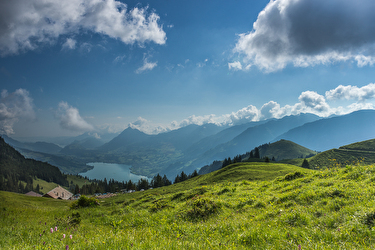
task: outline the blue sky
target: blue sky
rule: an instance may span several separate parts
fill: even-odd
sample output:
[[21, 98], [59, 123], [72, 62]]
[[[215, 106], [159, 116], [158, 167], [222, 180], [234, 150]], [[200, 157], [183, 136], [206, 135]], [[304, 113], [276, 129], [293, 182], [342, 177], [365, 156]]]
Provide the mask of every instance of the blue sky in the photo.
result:
[[219, 124], [233, 124], [307, 112], [324, 117], [344, 114], [361, 109], [374, 109], [375, 87], [374, 81], [375, 45], [375, 3], [371, 0], [313, 0], [286, 0], [264, 1], [260, 0], [210, 1], [135, 1], [89, 0], [56, 1], [52, 0], [6, 1], [0, 0], [0, 132], [17, 138], [43, 136], [72, 136], [87, 132], [96, 133], [120, 131], [130, 126], [148, 133], [157, 133], [192, 124], [214, 123]]

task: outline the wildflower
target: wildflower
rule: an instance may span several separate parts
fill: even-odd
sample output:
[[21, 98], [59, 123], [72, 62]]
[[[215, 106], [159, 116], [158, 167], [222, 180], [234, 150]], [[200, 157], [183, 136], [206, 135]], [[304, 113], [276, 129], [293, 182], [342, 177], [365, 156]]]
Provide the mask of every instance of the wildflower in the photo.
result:
[[65, 248], [67, 250], [69, 250], [69, 246], [67, 244]]
[[42, 234], [39, 234], [39, 236], [42, 236]]
[[43, 245], [45, 245], [45, 241], [44, 240]]
[[50, 229], [51, 233], [53, 233], [53, 228]]
[[298, 249], [301, 250], [301, 245], [298, 245]]
[[55, 231], [57, 231], [57, 226], [55, 226]]
[[72, 239], [72, 235], [68, 236], [71, 238], [69, 239]]
[[64, 240], [66, 236], [64, 233], [63, 236]]

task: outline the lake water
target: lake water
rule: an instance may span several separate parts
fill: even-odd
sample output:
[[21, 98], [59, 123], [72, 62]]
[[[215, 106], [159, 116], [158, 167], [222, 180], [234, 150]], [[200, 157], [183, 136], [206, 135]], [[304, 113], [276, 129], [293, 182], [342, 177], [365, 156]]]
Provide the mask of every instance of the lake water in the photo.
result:
[[131, 166], [122, 164], [103, 163], [96, 162], [92, 163], [87, 163], [87, 165], [91, 166], [95, 167], [94, 168], [84, 173], [80, 173], [81, 176], [87, 177], [90, 179], [104, 180], [105, 177], [108, 181], [111, 179], [122, 182], [122, 181], [126, 181], [130, 180], [133, 182], [138, 182], [138, 180], [142, 179], [146, 179], [150, 180], [150, 179], [144, 176], [132, 174], [130, 171]]

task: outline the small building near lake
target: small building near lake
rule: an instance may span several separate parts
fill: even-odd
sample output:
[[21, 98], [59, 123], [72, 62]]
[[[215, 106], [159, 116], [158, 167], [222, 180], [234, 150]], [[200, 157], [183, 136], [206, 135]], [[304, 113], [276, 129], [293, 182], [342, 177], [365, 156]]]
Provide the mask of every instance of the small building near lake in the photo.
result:
[[30, 191], [24, 195], [37, 197], [42, 197], [42, 195], [33, 191]]
[[42, 196], [45, 197], [57, 199], [61, 199], [66, 200], [70, 199], [73, 195], [72, 193], [65, 189], [59, 186], [58, 186]]

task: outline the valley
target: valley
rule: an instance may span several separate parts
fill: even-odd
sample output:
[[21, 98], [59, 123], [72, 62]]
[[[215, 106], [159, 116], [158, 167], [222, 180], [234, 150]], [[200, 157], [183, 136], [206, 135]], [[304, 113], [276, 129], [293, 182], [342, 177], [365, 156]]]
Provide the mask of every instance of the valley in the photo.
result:
[[[132, 128], [128, 128], [113, 138], [107, 136], [107, 141], [95, 139], [88, 134], [80, 136], [54, 154], [37, 151], [38, 147], [30, 143], [21, 143], [5, 136], [5, 141], [16, 148], [26, 157], [48, 162], [60, 168], [64, 173], [75, 174], [87, 171], [92, 168], [85, 164], [92, 162], [99, 162], [132, 165], [131, 172], [134, 174], [152, 177], [158, 173], [173, 178], [181, 172], [192, 173], [195, 169], [199, 169], [217, 160], [221, 161], [228, 157], [233, 157], [239, 154], [244, 154], [263, 144], [276, 142], [285, 139], [317, 152], [325, 151], [351, 143], [371, 139], [375, 136], [375, 130], [371, 124], [375, 123], [375, 110], [363, 110], [346, 115], [323, 119], [311, 114], [302, 114], [294, 116], [288, 116], [281, 119], [272, 119], [259, 122], [253, 122], [227, 127], [222, 127], [212, 124], [200, 125], [190, 125], [176, 130], [155, 135], [149, 135]], [[277, 157], [278, 161], [290, 158], [307, 157], [303, 154], [299, 156], [290, 156], [286, 155]], [[314, 163], [319, 164], [320, 160]]]

